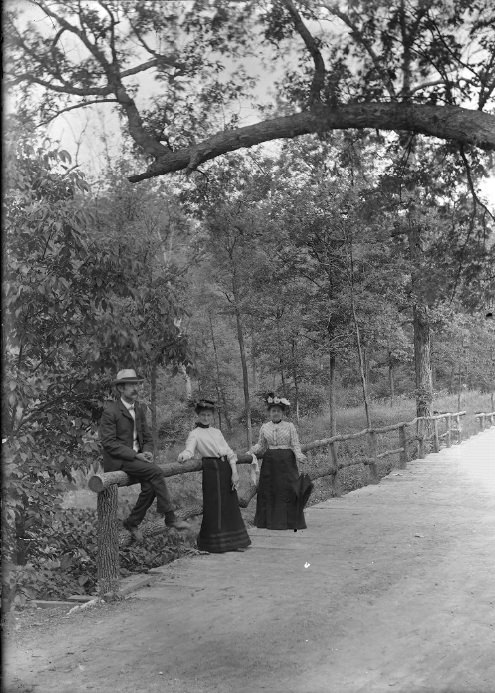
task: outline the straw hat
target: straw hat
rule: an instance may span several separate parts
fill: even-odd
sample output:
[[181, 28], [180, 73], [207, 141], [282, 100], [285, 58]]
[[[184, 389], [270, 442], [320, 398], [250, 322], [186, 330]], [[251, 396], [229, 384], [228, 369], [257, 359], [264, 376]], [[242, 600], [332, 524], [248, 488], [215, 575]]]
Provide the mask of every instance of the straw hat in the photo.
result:
[[134, 369], [122, 369], [117, 374], [117, 378], [113, 381], [113, 385], [133, 383], [138, 383], [143, 382], [144, 378], [137, 376]]

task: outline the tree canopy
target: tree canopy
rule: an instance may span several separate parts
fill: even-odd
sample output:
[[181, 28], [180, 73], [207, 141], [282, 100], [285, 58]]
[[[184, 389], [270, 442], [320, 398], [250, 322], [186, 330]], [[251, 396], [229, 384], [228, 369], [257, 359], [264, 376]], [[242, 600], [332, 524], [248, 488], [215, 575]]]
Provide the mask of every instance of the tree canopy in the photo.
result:
[[[235, 2], [230, 0], [197, 0], [193, 3], [149, 1], [127, 2], [95, 0], [88, 2], [29, 0], [44, 21], [31, 22], [26, 32], [21, 13], [12, 7], [7, 13], [11, 83], [21, 85], [29, 92], [41, 91], [41, 118], [44, 123], [64, 112], [101, 103], [115, 106], [125, 119], [127, 131], [148, 165], [145, 171], [130, 176], [131, 182], [180, 170], [192, 171], [205, 162], [228, 152], [272, 140], [341, 129], [380, 130], [426, 135], [451, 142], [464, 156], [471, 146], [487, 151], [495, 150], [495, 117], [492, 110], [495, 85], [495, 11], [491, 0], [354, 0], [344, 5], [336, 0], [272, 0]], [[273, 104], [264, 105], [258, 122], [240, 127], [233, 105], [253, 93], [257, 77], [246, 70], [246, 60], [261, 54], [266, 70], [263, 80], [272, 75]]]

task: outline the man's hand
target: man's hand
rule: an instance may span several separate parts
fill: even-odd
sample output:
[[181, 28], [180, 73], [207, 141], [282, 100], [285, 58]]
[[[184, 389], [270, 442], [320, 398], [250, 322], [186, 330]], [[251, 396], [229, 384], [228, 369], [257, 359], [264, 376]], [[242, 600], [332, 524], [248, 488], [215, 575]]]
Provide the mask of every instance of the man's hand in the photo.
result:
[[182, 451], [178, 456], [178, 462], [181, 463], [185, 462], [189, 458], [186, 452]]
[[259, 475], [260, 471], [258, 462], [257, 458], [253, 453], [251, 465], [250, 474], [251, 481], [254, 486], [257, 486], [257, 475]]
[[153, 460], [153, 454], [150, 452], [143, 452], [136, 454], [136, 459], [146, 462], [152, 462]]

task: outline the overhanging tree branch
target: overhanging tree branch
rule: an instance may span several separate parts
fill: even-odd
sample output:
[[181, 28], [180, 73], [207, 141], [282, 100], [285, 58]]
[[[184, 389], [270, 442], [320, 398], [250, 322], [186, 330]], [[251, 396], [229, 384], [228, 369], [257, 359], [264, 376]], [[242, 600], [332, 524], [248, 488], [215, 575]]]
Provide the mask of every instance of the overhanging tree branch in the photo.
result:
[[290, 139], [301, 135], [344, 129], [379, 129], [391, 131], [402, 130], [455, 141], [461, 144], [472, 145], [487, 151], [495, 151], [495, 116], [486, 113], [453, 106], [439, 106], [424, 104], [376, 103], [368, 102], [350, 104], [333, 107], [320, 105], [310, 111], [299, 112], [289, 116], [279, 117], [233, 130], [219, 132], [197, 144], [157, 157], [146, 172], [128, 177], [130, 181], [134, 182], [177, 171], [184, 170], [189, 173], [196, 169], [200, 164], [229, 152], [277, 139]]

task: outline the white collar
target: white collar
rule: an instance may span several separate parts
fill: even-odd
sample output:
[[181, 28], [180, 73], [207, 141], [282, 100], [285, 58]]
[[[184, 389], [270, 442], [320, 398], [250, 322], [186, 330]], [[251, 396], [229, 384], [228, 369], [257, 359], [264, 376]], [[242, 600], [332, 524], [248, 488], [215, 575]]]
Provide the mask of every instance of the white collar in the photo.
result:
[[132, 405], [128, 403], [122, 398], [121, 397], [121, 401], [126, 408], [127, 410], [134, 409], [135, 409], [136, 403], [135, 401]]

